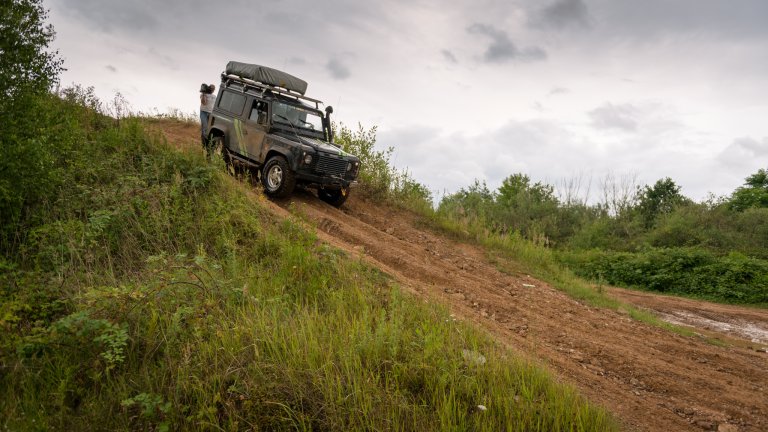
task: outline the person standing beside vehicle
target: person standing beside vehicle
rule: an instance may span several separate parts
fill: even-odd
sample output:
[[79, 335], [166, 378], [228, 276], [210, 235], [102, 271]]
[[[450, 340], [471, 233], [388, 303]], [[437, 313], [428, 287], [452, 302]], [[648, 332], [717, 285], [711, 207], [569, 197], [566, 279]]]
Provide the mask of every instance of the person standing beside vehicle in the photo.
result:
[[216, 97], [213, 93], [216, 89], [214, 84], [207, 85], [202, 83], [200, 94], [200, 110], [201, 132], [202, 148], [208, 152], [207, 143], [207, 126], [210, 113], [212, 112]]

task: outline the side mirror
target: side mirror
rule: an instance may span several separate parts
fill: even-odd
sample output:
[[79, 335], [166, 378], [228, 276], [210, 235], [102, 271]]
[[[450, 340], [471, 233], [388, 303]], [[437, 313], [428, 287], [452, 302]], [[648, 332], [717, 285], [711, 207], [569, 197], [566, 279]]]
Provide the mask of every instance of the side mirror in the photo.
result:
[[332, 106], [328, 106], [325, 108], [325, 112], [328, 114], [332, 114], [333, 112], [333, 108]]

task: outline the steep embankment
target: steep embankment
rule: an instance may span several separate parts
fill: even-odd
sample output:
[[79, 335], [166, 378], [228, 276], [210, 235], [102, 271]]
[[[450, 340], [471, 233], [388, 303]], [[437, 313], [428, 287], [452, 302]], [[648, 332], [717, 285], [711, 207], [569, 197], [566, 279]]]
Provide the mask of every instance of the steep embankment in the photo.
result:
[[[733, 430], [757, 431], [768, 429], [768, 401], [765, 397], [768, 381], [767, 354], [750, 341], [717, 346], [703, 338], [683, 336], [635, 321], [623, 313], [584, 305], [529, 275], [499, 271], [482, 248], [450, 240], [431, 231], [414, 215], [371, 203], [354, 196], [340, 211], [324, 204], [307, 192], [298, 192], [291, 200], [269, 204], [268, 208], [280, 216], [297, 215], [315, 227], [321, 240], [357, 255], [396, 278], [400, 284], [428, 301], [438, 301], [449, 306], [455, 316], [484, 328], [504, 344], [547, 365], [565, 381], [573, 384], [590, 399], [607, 407], [620, 418], [629, 430]], [[624, 300], [667, 313], [679, 309], [678, 299], [647, 295], [642, 301], [626, 292], [614, 291]], [[747, 318], [756, 326], [768, 329], [768, 311], [754, 309]], [[166, 128], [170, 141], [179, 143], [190, 142], [189, 130]], [[743, 316], [743, 309], [718, 306], [716, 313], [727, 321], [730, 314]], [[686, 300], [688, 309], [712, 310], [710, 304]]]
[[[555, 381], [547, 371], [513, 355], [484, 332], [451, 318], [447, 310], [406, 294], [383, 272], [318, 239], [315, 228], [266, 200], [256, 189], [225, 175], [222, 163], [207, 163], [198, 151], [175, 151], [146, 129], [146, 121], [130, 118], [117, 121], [77, 104], [50, 98], [59, 118], [39, 150], [54, 168], [49, 191], [23, 208], [27, 217], [3, 228], [14, 235], [15, 244], [2, 243], [0, 258], [0, 430], [399, 430], [546, 431], [617, 430], [616, 422], [604, 409], [583, 399], [572, 387]], [[197, 134], [194, 125], [182, 126], [188, 137]], [[195, 148], [195, 139], [186, 139], [185, 148]]]

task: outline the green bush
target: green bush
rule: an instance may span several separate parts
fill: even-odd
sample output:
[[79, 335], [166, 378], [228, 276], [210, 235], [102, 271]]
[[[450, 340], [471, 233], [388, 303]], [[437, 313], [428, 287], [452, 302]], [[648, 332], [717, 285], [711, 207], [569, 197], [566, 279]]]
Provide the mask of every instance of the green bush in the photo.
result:
[[415, 180], [407, 170], [399, 170], [393, 166], [390, 159], [394, 150], [392, 147], [382, 150], [376, 149], [376, 127], [366, 130], [360, 124], [355, 131], [341, 124], [333, 128], [336, 132], [335, 142], [346, 151], [359, 157], [361, 161], [361, 166], [358, 180], [365, 196], [381, 201], [385, 201], [402, 207], [423, 212], [429, 212], [432, 208], [432, 197], [430, 192], [426, 187]]
[[743, 186], [736, 189], [730, 198], [729, 203], [730, 207], [737, 211], [743, 211], [752, 208], [768, 208], [768, 170], [764, 169], [759, 169], [756, 173], [747, 177]]
[[566, 252], [560, 254], [561, 259], [581, 276], [618, 285], [646, 289], [654, 291], [698, 297], [718, 301], [737, 303], [768, 303], [768, 262], [734, 253], [724, 256], [719, 256], [699, 248], [652, 248], [637, 253], [596, 251]]
[[55, 192], [61, 183], [59, 173], [62, 159], [56, 151], [65, 153], [77, 137], [66, 133], [74, 130], [62, 126], [56, 109], [49, 106], [51, 102], [49, 91], [58, 81], [58, 75], [61, 70], [61, 61], [56, 53], [46, 50], [55, 37], [51, 26], [44, 23], [47, 13], [39, 0], [12, 0], [3, 2], [3, 12], [0, 16], [0, 119], [0, 214], [0, 250], [18, 246], [18, 224], [28, 217], [28, 209]]

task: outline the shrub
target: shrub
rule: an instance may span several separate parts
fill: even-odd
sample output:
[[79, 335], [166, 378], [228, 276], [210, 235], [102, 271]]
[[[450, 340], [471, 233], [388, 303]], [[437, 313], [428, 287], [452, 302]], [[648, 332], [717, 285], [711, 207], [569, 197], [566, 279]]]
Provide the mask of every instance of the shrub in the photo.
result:
[[638, 253], [593, 251], [560, 253], [560, 257], [579, 275], [617, 285], [690, 296], [735, 303], [768, 303], [768, 262], [734, 253], [724, 256], [719, 256], [700, 248], [651, 248]]
[[361, 161], [361, 166], [358, 180], [366, 196], [381, 201], [386, 201], [399, 206], [421, 211], [432, 210], [432, 196], [427, 187], [417, 182], [407, 170], [399, 170], [393, 166], [390, 159], [394, 150], [392, 147], [382, 150], [376, 149], [376, 127], [366, 130], [360, 124], [355, 131], [341, 124], [334, 127], [336, 131], [335, 142], [342, 146], [343, 150], [358, 156]]
[[55, 191], [60, 179], [57, 174], [57, 153], [59, 144], [65, 152], [72, 136], [56, 136], [60, 125], [55, 110], [49, 106], [51, 97], [48, 93], [52, 86], [58, 82], [58, 75], [62, 68], [56, 52], [48, 52], [47, 48], [54, 38], [52, 26], [43, 24], [48, 15], [39, 0], [12, 0], [3, 2], [3, 12], [0, 16], [0, 119], [0, 209], [0, 249], [14, 247], [17, 243], [17, 225], [25, 219], [28, 208]]

